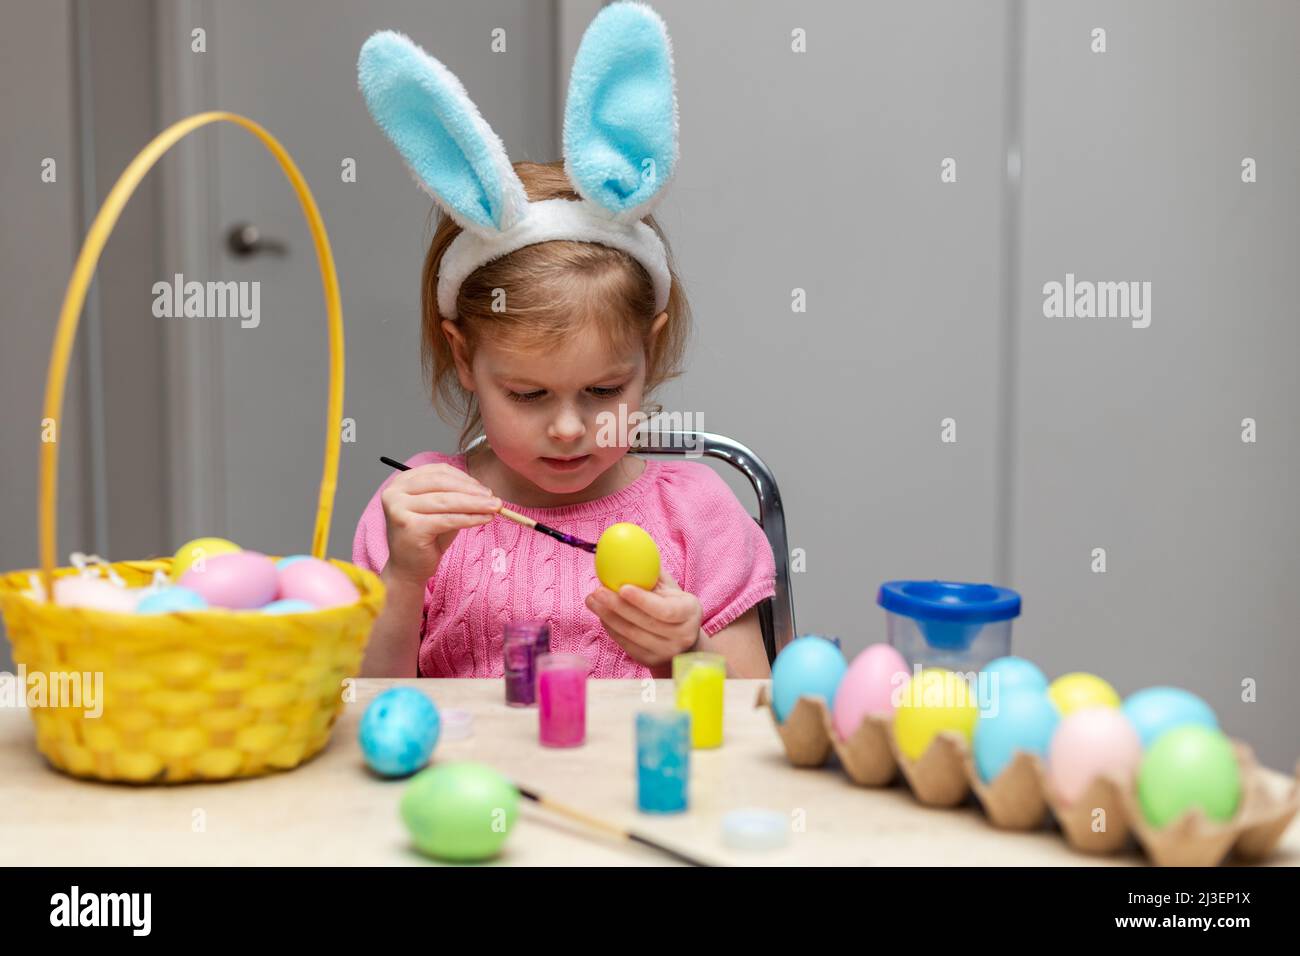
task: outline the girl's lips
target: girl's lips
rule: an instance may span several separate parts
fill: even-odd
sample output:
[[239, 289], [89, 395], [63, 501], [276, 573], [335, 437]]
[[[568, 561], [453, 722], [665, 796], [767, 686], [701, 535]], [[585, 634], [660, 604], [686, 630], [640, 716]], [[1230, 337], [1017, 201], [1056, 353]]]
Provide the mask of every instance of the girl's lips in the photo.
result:
[[589, 459], [591, 455], [586, 455], [569, 460], [544, 457], [540, 459], [550, 467], [559, 471], [573, 471], [583, 466]]

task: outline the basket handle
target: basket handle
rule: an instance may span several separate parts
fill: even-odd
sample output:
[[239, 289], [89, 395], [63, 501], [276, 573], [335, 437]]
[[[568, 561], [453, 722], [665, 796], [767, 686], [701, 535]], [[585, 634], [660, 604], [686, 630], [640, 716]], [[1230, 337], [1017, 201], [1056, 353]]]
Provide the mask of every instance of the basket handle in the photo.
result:
[[42, 441], [39, 480], [39, 520], [38, 533], [42, 580], [47, 600], [53, 600], [53, 572], [56, 561], [58, 442], [67, 369], [83, 304], [104, 245], [131, 195], [156, 162], [179, 140], [200, 127], [221, 121], [237, 124], [259, 139], [280, 165], [298, 197], [316, 248], [327, 314], [330, 361], [326, 446], [311, 553], [321, 559], [325, 553], [337, 483], [344, 382], [344, 336], [337, 274], [325, 226], [306, 181], [285, 148], [261, 125], [239, 114], [212, 110], [180, 120], [156, 136], [130, 163], [110, 191], [90, 227], [75, 264], [64, 297], [47, 374], [43, 420], [56, 423], [55, 441]]

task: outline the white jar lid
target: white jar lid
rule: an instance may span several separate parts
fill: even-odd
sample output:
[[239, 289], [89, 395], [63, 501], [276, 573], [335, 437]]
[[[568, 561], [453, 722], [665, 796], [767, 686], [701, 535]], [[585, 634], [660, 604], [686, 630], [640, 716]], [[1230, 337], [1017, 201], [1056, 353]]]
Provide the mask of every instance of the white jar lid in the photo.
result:
[[473, 716], [469, 711], [461, 709], [447, 709], [440, 711], [440, 735], [443, 740], [451, 741], [465, 739], [473, 735]]
[[741, 809], [726, 814], [723, 819], [723, 836], [725, 845], [733, 849], [759, 851], [779, 849], [789, 842], [790, 823], [784, 814], [776, 811], [757, 809]]

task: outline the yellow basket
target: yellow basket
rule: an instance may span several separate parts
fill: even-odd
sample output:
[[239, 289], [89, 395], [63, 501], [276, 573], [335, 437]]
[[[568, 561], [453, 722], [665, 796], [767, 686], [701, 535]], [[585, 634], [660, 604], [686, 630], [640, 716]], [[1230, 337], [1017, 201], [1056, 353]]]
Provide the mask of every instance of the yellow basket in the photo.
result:
[[[221, 609], [141, 615], [60, 606], [32, 591], [37, 580], [48, 597], [57, 578], [79, 573], [75, 568], [55, 568], [58, 440], [42, 443], [40, 464], [39, 569], [0, 576], [0, 603], [36, 728], [37, 747], [55, 767], [75, 776], [143, 784], [247, 777], [296, 766], [323, 748], [343, 703], [344, 680], [357, 674], [368, 635], [384, 603], [384, 586], [373, 573], [333, 560], [359, 588], [359, 603], [315, 612], [279, 615]], [[323, 285], [329, 331], [330, 375], [325, 454], [311, 554], [325, 557], [339, 461], [344, 369], [344, 338], [337, 276], [323, 221], [301, 172], [279, 142], [257, 123], [231, 112], [207, 112], [180, 121], [157, 136], [127, 167], [96, 216], [78, 257], [63, 302], [47, 377], [44, 417], [59, 433], [66, 371], [86, 291], [107, 238], [136, 186], [169, 148], [193, 130], [215, 122], [231, 122], [251, 132], [274, 155], [295, 190], [312, 233]], [[170, 570], [171, 558], [113, 563], [112, 567], [132, 586], [148, 584], [156, 569]], [[102, 699], [93, 705], [81, 694], [94, 692], [96, 679], [102, 680]]]

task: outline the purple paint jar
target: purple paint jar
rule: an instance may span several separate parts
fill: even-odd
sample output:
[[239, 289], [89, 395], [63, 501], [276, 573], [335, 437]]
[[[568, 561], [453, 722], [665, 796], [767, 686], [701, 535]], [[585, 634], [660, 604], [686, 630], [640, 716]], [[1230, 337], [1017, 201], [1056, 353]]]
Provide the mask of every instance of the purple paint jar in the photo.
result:
[[539, 656], [550, 652], [550, 640], [549, 623], [542, 621], [523, 621], [506, 623], [503, 633], [503, 656], [506, 703], [511, 706], [523, 707], [535, 704], [537, 687], [536, 661]]

